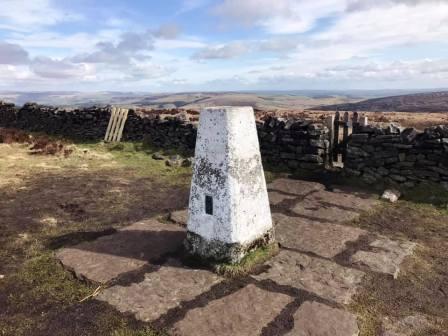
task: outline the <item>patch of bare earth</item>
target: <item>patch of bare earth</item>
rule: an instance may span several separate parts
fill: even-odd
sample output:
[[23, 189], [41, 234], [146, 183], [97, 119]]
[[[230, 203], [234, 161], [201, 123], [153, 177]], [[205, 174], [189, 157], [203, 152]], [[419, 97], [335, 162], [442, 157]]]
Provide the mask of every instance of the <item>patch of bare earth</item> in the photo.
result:
[[74, 155], [67, 158], [62, 155], [50, 156], [30, 155], [28, 145], [13, 143], [0, 145], [0, 335], [135, 335], [142, 330], [148, 330], [140, 335], [157, 335], [133, 318], [119, 313], [106, 304], [89, 300], [79, 303], [95, 291], [96, 286], [78, 281], [60, 265], [54, 257], [54, 250], [113, 233], [119, 227], [172, 210], [184, 208], [187, 203], [189, 190], [185, 183], [170, 183], [156, 171], [136, 172], [133, 168], [117, 164], [112, 157], [101, 153], [95, 156], [95, 150], [89, 149], [89, 155]]

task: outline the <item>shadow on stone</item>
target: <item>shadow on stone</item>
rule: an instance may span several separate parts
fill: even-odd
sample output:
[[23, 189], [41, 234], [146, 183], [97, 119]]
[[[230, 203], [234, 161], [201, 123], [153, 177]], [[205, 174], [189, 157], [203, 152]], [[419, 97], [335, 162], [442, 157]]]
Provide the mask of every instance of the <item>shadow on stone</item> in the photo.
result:
[[113, 228], [109, 228], [101, 231], [84, 231], [74, 232], [54, 237], [52, 237], [47, 241], [46, 246], [48, 249], [53, 250], [58, 249], [64, 247], [76, 245], [83, 242], [95, 240], [103, 236], [111, 235], [117, 232], [117, 230]]

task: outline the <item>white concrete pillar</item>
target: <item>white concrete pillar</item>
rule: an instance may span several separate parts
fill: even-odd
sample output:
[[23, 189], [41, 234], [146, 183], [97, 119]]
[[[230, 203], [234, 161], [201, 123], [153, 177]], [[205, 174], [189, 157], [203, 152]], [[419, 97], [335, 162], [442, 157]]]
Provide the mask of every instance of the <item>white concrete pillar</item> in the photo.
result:
[[260, 153], [255, 121], [254, 112], [251, 107], [215, 107], [201, 110], [196, 144], [194, 169], [190, 195], [188, 229], [185, 245], [188, 253], [207, 259], [234, 262], [238, 261], [254, 246], [267, 244], [273, 240], [273, 228], [266, 185]]

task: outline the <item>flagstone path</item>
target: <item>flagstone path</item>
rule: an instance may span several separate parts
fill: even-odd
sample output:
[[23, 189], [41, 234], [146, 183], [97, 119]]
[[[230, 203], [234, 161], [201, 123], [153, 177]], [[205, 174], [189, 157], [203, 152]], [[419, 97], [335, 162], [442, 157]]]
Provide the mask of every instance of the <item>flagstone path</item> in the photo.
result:
[[322, 184], [297, 180], [279, 179], [268, 186], [277, 240], [280, 245], [280, 253], [265, 263], [262, 273], [235, 279], [225, 279], [208, 270], [192, 268], [182, 264], [180, 260], [187, 216], [186, 210], [171, 213], [172, 224], [161, 223], [154, 219], [138, 222], [113, 234], [58, 251], [57, 256], [65, 267], [73, 272], [77, 277], [105, 285], [96, 299], [109, 303], [121, 312], [134, 314], [136, 318], [168, 331], [173, 335], [192, 336], [221, 335], [239, 335], [355, 336], [359, 334], [356, 316], [345, 309], [357, 291], [366, 272], [380, 272], [397, 278], [402, 261], [413, 252], [416, 244], [405, 241], [397, 241], [345, 224], [357, 218], [362, 212], [374, 209], [378, 202], [374, 195], [343, 188], [326, 189]]

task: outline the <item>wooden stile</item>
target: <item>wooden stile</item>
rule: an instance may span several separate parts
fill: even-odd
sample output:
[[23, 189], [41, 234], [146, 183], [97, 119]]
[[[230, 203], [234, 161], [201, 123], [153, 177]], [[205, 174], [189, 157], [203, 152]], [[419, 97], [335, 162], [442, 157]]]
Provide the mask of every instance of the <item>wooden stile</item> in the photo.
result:
[[111, 115], [104, 139], [105, 142], [121, 142], [122, 135], [127, 118], [129, 109], [119, 108], [113, 107], [111, 110]]

